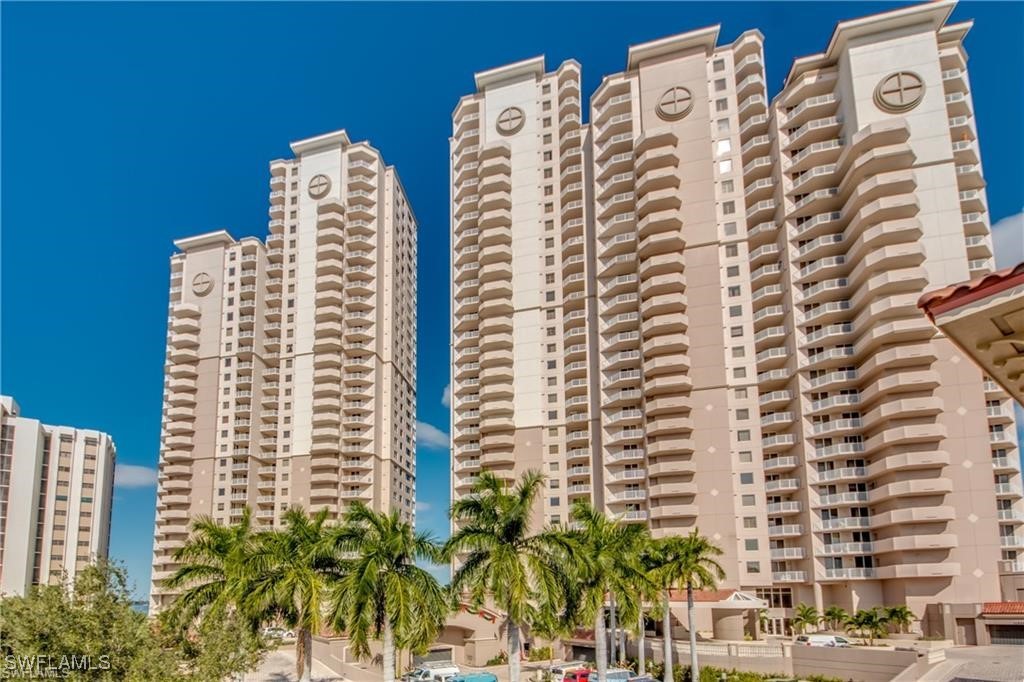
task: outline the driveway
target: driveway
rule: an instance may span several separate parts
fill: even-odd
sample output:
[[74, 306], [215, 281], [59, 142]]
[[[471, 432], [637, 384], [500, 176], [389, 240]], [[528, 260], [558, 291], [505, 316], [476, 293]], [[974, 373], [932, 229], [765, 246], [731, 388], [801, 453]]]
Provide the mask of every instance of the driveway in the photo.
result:
[[974, 646], [972, 647], [955, 647], [946, 649], [946, 661], [936, 665], [922, 678], [922, 682], [1019, 682], [1024, 679], [1024, 650], [1011, 646]]
[[[283, 647], [268, 654], [256, 671], [246, 674], [241, 678], [241, 682], [297, 682], [298, 678], [295, 673], [296, 661], [294, 647]], [[325, 666], [314, 660], [312, 675], [313, 682], [344, 682], [346, 678], [337, 675]]]

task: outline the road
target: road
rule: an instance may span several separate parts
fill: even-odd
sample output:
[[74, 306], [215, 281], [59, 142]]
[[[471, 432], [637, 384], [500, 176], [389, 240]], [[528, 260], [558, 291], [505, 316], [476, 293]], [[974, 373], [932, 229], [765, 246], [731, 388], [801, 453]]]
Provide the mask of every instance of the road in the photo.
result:
[[[294, 647], [283, 647], [268, 654], [256, 671], [247, 674], [243, 677], [241, 682], [297, 682], [298, 678], [295, 673], [295, 667], [296, 661]], [[312, 677], [315, 682], [342, 682], [347, 678], [337, 676], [330, 669], [314, 660]]]

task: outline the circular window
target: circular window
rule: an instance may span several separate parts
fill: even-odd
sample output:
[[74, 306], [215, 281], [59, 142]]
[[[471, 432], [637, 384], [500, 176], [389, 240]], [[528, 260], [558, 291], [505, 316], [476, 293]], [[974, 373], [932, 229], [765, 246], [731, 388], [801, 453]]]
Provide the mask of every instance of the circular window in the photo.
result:
[[924, 84], [920, 76], [911, 72], [896, 72], [886, 77], [880, 82], [875, 91], [875, 102], [879, 108], [892, 112], [903, 112], [914, 108], [922, 99], [924, 92]]
[[673, 121], [684, 118], [693, 108], [693, 97], [691, 92], [687, 87], [678, 86], [669, 89], [661, 96], [656, 107], [656, 112], [658, 116], [664, 120]]
[[525, 115], [521, 109], [513, 106], [505, 109], [498, 117], [496, 124], [497, 131], [504, 135], [511, 135], [519, 131], [523, 126], [525, 122]]
[[311, 179], [308, 186], [308, 192], [310, 197], [316, 199], [323, 198], [330, 190], [331, 186], [331, 182], [330, 178], [322, 174], [318, 174]]
[[198, 296], [205, 296], [212, 291], [214, 282], [212, 278], [206, 272], [200, 272], [192, 279], [192, 292]]

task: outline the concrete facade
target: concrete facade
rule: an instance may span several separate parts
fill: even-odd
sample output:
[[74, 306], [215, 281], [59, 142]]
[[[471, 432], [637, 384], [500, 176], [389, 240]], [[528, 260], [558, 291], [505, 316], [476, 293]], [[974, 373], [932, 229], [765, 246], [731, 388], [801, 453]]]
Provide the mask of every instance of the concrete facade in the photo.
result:
[[291, 144], [295, 158], [271, 162], [269, 235], [265, 241], [248, 237], [237, 241], [223, 230], [174, 242], [180, 252], [172, 256], [169, 321], [152, 598], [155, 609], [167, 598], [160, 582], [174, 571], [173, 552], [187, 540], [190, 520], [204, 514], [223, 524], [238, 522], [247, 506], [258, 529], [277, 525], [286, 509], [296, 505], [313, 512], [326, 508], [334, 519], [355, 499], [381, 511], [398, 510], [411, 521], [415, 517], [416, 222], [397, 173], [368, 142], [351, 142], [344, 130]]
[[749, 590], [770, 601], [774, 623], [781, 627], [796, 602], [850, 609], [906, 603], [919, 615], [934, 601], [979, 602], [1000, 599], [1000, 575], [1016, 570], [1021, 498], [1016, 435], [1011, 400], [932, 327], [915, 306], [921, 293], [992, 269], [992, 247], [963, 40], [971, 24], [946, 24], [953, 2], [936, 2], [838, 24], [824, 53], [796, 59], [781, 91], [769, 101], [764, 79], [763, 36], [754, 30], [720, 46], [717, 26], [630, 47], [625, 72], [607, 76], [590, 98], [589, 124], [582, 121], [579, 63], [569, 61], [549, 73], [540, 57], [478, 74], [475, 91], [455, 107], [451, 142], [453, 339], [452, 370], [453, 496], [465, 495], [482, 469], [509, 476], [538, 468], [549, 477], [537, 515], [545, 522], [566, 523], [571, 502], [582, 498], [628, 522], [647, 523], [655, 536], [700, 530], [724, 550], [725, 587]]
[[17, 403], [10, 396], [0, 396], [0, 595], [24, 595], [32, 585], [72, 583], [83, 566], [108, 557], [116, 448], [111, 436], [98, 431], [42, 424], [39, 420], [22, 416]]

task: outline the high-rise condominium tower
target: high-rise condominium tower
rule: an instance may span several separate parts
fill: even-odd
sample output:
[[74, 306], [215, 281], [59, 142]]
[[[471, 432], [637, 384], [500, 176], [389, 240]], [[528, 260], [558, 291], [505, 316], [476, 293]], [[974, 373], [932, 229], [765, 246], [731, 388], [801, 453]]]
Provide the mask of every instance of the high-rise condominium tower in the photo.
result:
[[352, 143], [343, 130], [291, 144], [295, 159], [271, 162], [269, 235], [265, 243], [255, 238], [233, 239], [223, 230], [174, 242], [181, 252], [171, 257], [171, 293], [154, 565], [153, 604], [158, 609], [166, 597], [160, 583], [174, 570], [173, 553], [186, 540], [190, 520], [205, 514], [222, 523], [238, 522], [248, 506], [257, 527], [273, 527], [289, 507], [330, 511], [332, 518], [357, 499], [378, 510], [398, 509], [411, 520], [415, 510], [416, 222], [397, 173], [367, 142]]
[[97, 431], [41, 424], [38, 420], [22, 416], [16, 402], [9, 396], [0, 396], [0, 595], [24, 595], [32, 585], [70, 583], [85, 565], [108, 557], [112, 498], [116, 449], [111, 436]]
[[970, 24], [946, 25], [952, 2], [931, 3], [839, 24], [823, 53], [796, 59], [781, 91], [769, 102], [759, 31], [719, 46], [716, 26], [629, 48], [626, 71], [606, 77], [591, 97], [588, 125], [581, 123], [580, 66], [572, 61], [547, 74], [541, 57], [476, 75], [477, 92], [462, 99], [455, 111], [452, 141], [453, 319], [453, 494], [464, 495], [481, 469], [512, 474], [540, 468], [548, 477], [541, 513], [545, 521], [566, 522], [570, 504], [580, 497], [625, 520], [647, 523], [656, 537], [699, 529], [725, 550], [726, 586], [749, 589], [783, 607], [801, 601], [850, 608], [905, 602], [920, 613], [926, 603], [996, 600], [1022, 544], [1018, 453], [1010, 401], [929, 324], [915, 305], [923, 290], [966, 279], [993, 266], [982, 177], [963, 42]]

